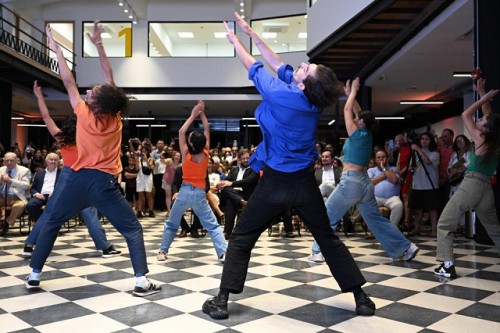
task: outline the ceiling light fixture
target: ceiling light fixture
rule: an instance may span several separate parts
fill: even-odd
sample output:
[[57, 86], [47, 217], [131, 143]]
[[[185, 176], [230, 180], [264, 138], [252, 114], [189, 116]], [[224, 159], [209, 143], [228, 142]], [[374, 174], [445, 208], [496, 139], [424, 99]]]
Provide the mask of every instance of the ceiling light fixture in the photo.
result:
[[137, 124], [136, 127], [148, 127], [151, 125], [145, 124]]
[[439, 105], [444, 104], [444, 101], [442, 100], [401, 100], [400, 103], [402, 105]]
[[26, 118], [22, 117], [11, 117], [11, 120], [23, 120]]
[[194, 38], [194, 34], [191, 32], [178, 32], [178, 34], [179, 38], [190, 39]]
[[240, 120], [249, 121], [250, 120], [254, 121], [257, 119], [249, 117], [245, 117]]
[[154, 127], [160, 127], [158, 128], [162, 127], [166, 127], [166, 124], [153, 124], [149, 126]]
[[380, 120], [405, 120], [405, 117], [400, 117], [390, 116], [384, 117], [386, 116], [381, 116], [379, 117], [375, 117], [375, 119]]
[[125, 121], [130, 120], [155, 120], [155, 118], [153, 117], [124, 117], [121, 119]]
[[46, 125], [42, 124], [17, 124], [18, 127], [46, 127]]
[[472, 77], [472, 73], [470, 72], [462, 71], [464, 72], [453, 72], [453, 77]]
[[331, 120], [328, 124], [329, 126], [332, 125], [336, 122], [336, 119]]
[[128, 0], [118, 0], [118, 5], [123, 8], [123, 12], [127, 14], [128, 18], [131, 19], [133, 24], [137, 24], [138, 20], [138, 16], [137, 14], [127, 1]]

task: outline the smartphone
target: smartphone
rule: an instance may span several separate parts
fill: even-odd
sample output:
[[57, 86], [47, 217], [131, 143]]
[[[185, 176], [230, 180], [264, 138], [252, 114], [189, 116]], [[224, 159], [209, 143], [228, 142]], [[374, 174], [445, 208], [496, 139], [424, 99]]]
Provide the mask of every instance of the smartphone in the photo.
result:
[[394, 140], [389, 140], [389, 148], [390, 150], [394, 150]]

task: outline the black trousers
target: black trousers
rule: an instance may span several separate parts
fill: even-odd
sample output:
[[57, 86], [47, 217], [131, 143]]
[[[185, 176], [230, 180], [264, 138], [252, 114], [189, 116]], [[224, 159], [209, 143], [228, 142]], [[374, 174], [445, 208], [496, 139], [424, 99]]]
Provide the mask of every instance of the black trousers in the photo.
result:
[[221, 193], [223, 201], [225, 205], [224, 212], [225, 217], [224, 232], [225, 233], [231, 234], [233, 230], [238, 209], [240, 205], [241, 200], [246, 200], [249, 198], [245, 198], [242, 191], [235, 190], [234, 188], [229, 187], [225, 187]]
[[343, 292], [348, 292], [366, 282], [348, 249], [331, 229], [324, 202], [314, 177], [314, 171], [312, 166], [303, 170], [291, 173], [280, 172], [266, 167], [260, 181], [239, 218], [238, 222], [229, 240], [229, 244], [225, 259], [220, 288], [228, 290], [232, 293], [242, 293], [247, 273], [251, 252], [260, 235], [267, 229], [272, 218], [283, 210], [293, 206], [302, 220], [306, 224], [321, 248], [331, 272]]
[[166, 209], [165, 192], [163, 188], [162, 187], [162, 182], [163, 174], [154, 174], [153, 177], [153, 184], [155, 188], [154, 203], [154, 209], [162, 211]]

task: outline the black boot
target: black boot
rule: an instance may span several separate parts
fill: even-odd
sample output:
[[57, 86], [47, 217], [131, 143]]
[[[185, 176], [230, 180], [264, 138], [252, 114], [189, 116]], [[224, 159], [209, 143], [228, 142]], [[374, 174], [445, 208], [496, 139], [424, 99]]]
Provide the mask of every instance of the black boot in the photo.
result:
[[226, 296], [220, 294], [216, 297], [210, 298], [206, 300], [202, 307], [202, 311], [207, 314], [213, 319], [226, 319], [229, 317], [229, 313], [227, 309], [228, 300], [227, 296]]
[[371, 316], [375, 314], [375, 308], [376, 310], [375, 304], [371, 300], [364, 292], [359, 286], [358, 288], [354, 289], [353, 292], [356, 305], [356, 314], [358, 315], [367, 316]]
[[194, 229], [192, 228], [190, 233], [191, 237], [196, 238], [200, 238], [203, 237], [199, 234], [197, 229]]

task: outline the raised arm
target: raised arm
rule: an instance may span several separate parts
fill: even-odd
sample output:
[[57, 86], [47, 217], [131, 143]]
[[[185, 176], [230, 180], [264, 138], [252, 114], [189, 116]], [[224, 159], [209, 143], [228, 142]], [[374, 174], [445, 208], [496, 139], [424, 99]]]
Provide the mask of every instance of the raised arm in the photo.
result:
[[210, 126], [208, 120], [204, 111], [205, 111], [205, 106], [203, 101], [201, 101], [202, 105], [202, 110], [200, 114], [200, 119], [202, 122], [204, 129], [204, 135], [206, 138], [206, 146], [205, 146], [207, 150], [210, 149]]
[[[476, 85], [475, 84], [475, 89], [478, 93], [480, 97], [484, 96], [486, 94], [485, 83], [485, 79], [481, 78], [479, 80], [478, 78]], [[483, 115], [487, 115], [491, 113], [492, 111], [491, 105], [488, 100], [482, 107], [482, 109]]]
[[250, 36], [256, 46], [259, 50], [263, 58], [270, 68], [277, 72], [279, 68], [284, 62], [261, 38], [250, 26], [237, 12], [235, 12], [236, 20], [244, 32], [249, 36]]
[[36, 80], [34, 81], [33, 90], [35, 95], [37, 99], [38, 106], [44, 122], [52, 136], [55, 137], [57, 133], [61, 131], [59, 127], [57, 126], [53, 120], [50, 115], [47, 107], [45, 101], [42, 91], [41, 87], [39, 86], [37, 81]]
[[[466, 127], [469, 132], [474, 143], [476, 147], [479, 147], [484, 141], [481, 130], [477, 127], [472, 118], [477, 109], [489, 103], [493, 98], [495, 96], [499, 93], [499, 90], [491, 90], [483, 95], [479, 100], [474, 103], [462, 113], [462, 119]], [[485, 110], [483, 108], [483, 112], [486, 116]]]
[[52, 35], [52, 31], [49, 24], [46, 27], [46, 32], [49, 42], [50, 47], [56, 54], [59, 66], [59, 72], [64, 85], [67, 91], [71, 105], [74, 109], [81, 100], [81, 98], [73, 75], [67, 64], [66, 60], [59, 45], [55, 41]]
[[252, 64], [256, 61], [255, 59], [246, 49], [241, 43], [239, 39], [229, 27], [227, 23], [228, 22], [224, 22], [224, 25], [227, 32], [227, 38], [231, 44], [233, 44], [234, 47], [237, 55], [240, 60], [247, 70], [248, 69], [249, 69]]
[[204, 109], [204, 102], [201, 100], [199, 100], [192, 110], [190, 117], [188, 118], [180, 129], [179, 132], [179, 145], [183, 161], [184, 160], [185, 160], [188, 150], [186, 135], [187, 132], [189, 128], [193, 122], [201, 113]]
[[115, 85], [111, 65], [105, 51], [102, 40], [101, 34], [103, 30], [100, 24], [99, 20], [94, 21], [94, 27], [92, 33], [92, 35], [88, 33], [86, 34], [95, 46], [98, 52], [100, 60], [101, 68], [103, 72], [104, 77], [107, 84]]
[[345, 105], [344, 110], [344, 115], [347, 132], [349, 136], [359, 128], [355, 120], [355, 116], [357, 116], [360, 110], [360, 106], [356, 100], [356, 96], [360, 86], [360, 80], [358, 76], [351, 84], [350, 80], [346, 81], [345, 91], [348, 98]]

